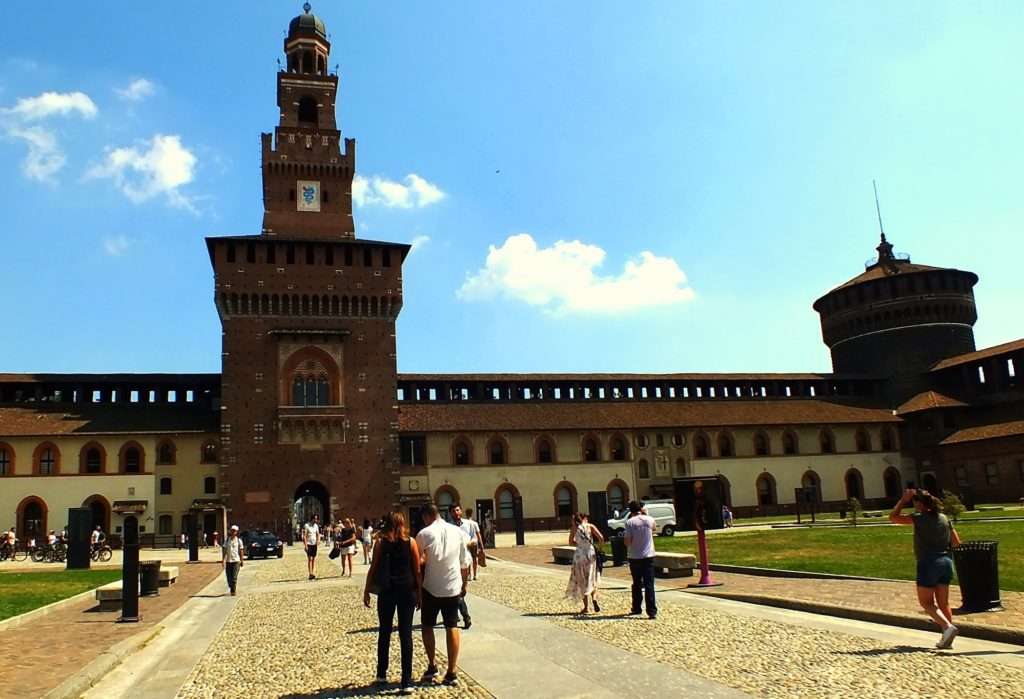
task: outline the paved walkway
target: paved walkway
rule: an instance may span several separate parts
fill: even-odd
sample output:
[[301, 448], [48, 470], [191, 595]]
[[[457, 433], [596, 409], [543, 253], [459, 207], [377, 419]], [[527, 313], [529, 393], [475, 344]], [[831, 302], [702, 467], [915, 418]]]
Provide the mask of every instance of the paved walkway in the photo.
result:
[[[907, 581], [868, 581], [770, 577], [718, 572], [712, 572], [714, 581], [725, 583], [720, 587], [703, 589], [687, 588], [688, 593], [727, 597], [732, 596], [749, 601], [756, 599], [781, 604], [786, 601], [821, 605], [837, 611], [851, 610], [892, 615], [898, 620], [918, 622], [926, 618], [918, 606], [913, 582]], [[1001, 595], [1005, 610], [1001, 611], [956, 615], [956, 621], [966, 626], [985, 627], [1020, 634], [1024, 640], [1024, 593], [1003, 591]], [[504, 560], [566, 571], [566, 566], [553, 563], [549, 545], [494, 549], [490, 553]], [[660, 584], [667, 589], [684, 589], [696, 582], [696, 577], [660, 579]], [[604, 573], [609, 579], [629, 581], [629, 568], [608, 566]], [[955, 610], [961, 603], [959, 587], [951, 586], [951, 605]]]
[[160, 596], [140, 598], [140, 623], [118, 624], [119, 611], [99, 611], [94, 599], [84, 600], [59, 609], [21, 626], [0, 631], [0, 646], [9, 656], [3, 667], [1, 697], [39, 697], [58, 686], [112, 646], [157, 625], [171, 612], [209, 583], [220, 571], [220, 565], [208, 563], [181, 566], [178, 581], [172, 586], [160, 589]]

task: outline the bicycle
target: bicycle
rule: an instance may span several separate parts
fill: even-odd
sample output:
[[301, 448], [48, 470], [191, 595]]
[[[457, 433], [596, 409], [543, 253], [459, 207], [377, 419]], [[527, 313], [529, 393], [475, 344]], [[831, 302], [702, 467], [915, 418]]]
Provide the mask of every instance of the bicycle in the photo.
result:
[[63, 562], [66, 560], [67, 550], [65, 545], [58, 541], [56, 544], [37, 547], [32, 551], [31, 556], [32, 560], [37, 563], [48, 562]]
[[0, 561], [6, 560], [17, 561], [23, 561], [29, 558], [29, 551], [25, 548], [19, 549], [15, 546], [5, 545], [0, 548]]
[[108, 546], [104, 544], [91, 548], [90, 557], [93, 562], [107, 562], [111, 560], [112, 556], [112, 549]]

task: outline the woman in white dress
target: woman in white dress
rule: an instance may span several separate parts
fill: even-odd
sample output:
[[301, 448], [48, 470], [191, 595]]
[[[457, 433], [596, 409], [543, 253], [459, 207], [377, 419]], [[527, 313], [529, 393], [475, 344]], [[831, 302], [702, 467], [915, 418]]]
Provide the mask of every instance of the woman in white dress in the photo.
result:
[[603, 543], [604, 538], [596, 526], [592, 525], [585, 514], [579, 513], [573, 516], [573, 525], [569, 535], [569, 544], [576, 547], [573, 558], [571, 575], [566, 592], [567, 597], [583, 604], [582, 614], [588, 614], [588, 603], [592, 600], [594, 612], [601, 612], [597, 597], [600, 575], [598, 571], [596, 544]]

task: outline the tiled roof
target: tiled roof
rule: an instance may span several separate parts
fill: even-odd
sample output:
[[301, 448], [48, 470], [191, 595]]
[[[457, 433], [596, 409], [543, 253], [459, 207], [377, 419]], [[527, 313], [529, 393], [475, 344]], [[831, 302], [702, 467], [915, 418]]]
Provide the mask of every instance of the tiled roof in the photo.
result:
[[398, 380], [412, 382], [469, 382], [534, 381], [543, 382], [604, 381], [776, 381], [866, 379], [876, 378], [869, 375], [854, 374], [804, 373], [664, 373], [658, 374], [636, 373], [478, 373], [470, 374], [422, 373], [399, 373]]
[[980, 360], [999, 355], [1012, 352], [1017, 350], [1024, 349], [1024, 338], [1020, 339], [983, 349], [959, 355], [942, 360], [932, 366], [930, 371], [938, 371], [970, 362]]
[[88, 434], [214, 432], [219, 431], [219, 416], [216, 411], [195, 406], [77, 406], [72, 405], [42, 408], [0, 407], [0, 437]]
[[929, 390], [916, 395], [901, 405], [897, 410], [897, 414], [902, 415], [918, 412], [935, 408], [960, 407], [967, 405], [960, 401], [937, 392]]
[[1014, 421], [966, 428], [956, 431], [939, 443], [943, 445], [984, 440], [1019, 435], [1024, 435], [1024, 420]]
[[812, 399], [787, 399], [783, 400], [720, 401], [687, 401], [593, 402], [484, 404], [474, 403], [405, 404], [400, 406], [400, 430], [408, 432], [591, 429], [622, 429], [717, 426], [861, 423], [892, 423], [901, 421], [889, 409], [869, 408]]

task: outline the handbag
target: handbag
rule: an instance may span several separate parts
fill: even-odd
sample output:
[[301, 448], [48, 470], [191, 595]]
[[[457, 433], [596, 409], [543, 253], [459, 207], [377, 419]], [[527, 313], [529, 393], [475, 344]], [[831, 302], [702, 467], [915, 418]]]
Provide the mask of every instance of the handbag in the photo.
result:
[[596, 553], [597, 571], [602, 574], [607, 558], [607, 556], [601, 548], [596, 548]]
[[340, 547], [336, 544], [332, 549], [329, 554], [329, 559], [337, 559], [340, 555]]

